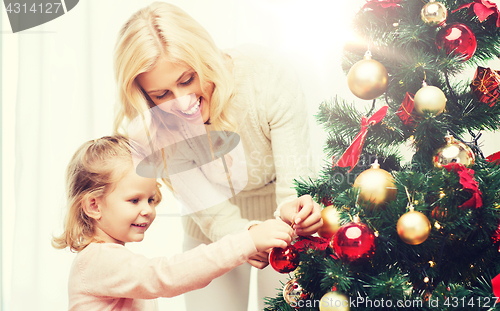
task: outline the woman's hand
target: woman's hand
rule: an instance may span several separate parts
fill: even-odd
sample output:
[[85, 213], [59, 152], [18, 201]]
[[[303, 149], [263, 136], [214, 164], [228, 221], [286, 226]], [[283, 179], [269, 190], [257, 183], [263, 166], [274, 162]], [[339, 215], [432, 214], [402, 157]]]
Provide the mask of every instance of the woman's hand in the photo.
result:
[[304, 195], [290, 202], [284, 204], [280, 209], [280, 218], [284, 221], [290, 224], [294, 221], [295, 225], [294, 228], [297, 235], [310, 235], [315, 233], [323, 224], [321, 216], [321, 208], [319, 204], [315, 202], [310, 195]]

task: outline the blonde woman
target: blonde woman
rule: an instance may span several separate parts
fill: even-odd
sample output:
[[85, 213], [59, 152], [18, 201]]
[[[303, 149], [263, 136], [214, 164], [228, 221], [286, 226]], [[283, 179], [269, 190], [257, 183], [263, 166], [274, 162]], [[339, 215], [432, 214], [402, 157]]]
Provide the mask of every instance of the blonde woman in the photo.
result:
[[[186, 156], [186, 164], [198, 163], [200, 169], [189, 169], [190, 175], [198, 184], [185, 191], [190, 195], [183, 194], [174, 187], [172, 170], [164, 169], [168, 174], [162, 176], [165, 183], [186, 201], [192, 195], [200, 205], [211, 205], [182, 218], [185, 231], [184, 249], [189, 250], [201, 244], [214, 242], [229, 234], [250, 229], [256, 224], [275, 217], [293, 225], [297, 235], [311, 235], [322, 225], [319, 205], [308, 195], [298, 197], [293, 187], [293, 179], [309, 175], [309, 134], [305, 99], [293, 71], [278, 58], [263, 50], [252, 46], [240, 47], [225, 51], [218, 49], [205, 29], [177, 6], [157, 2], [135, 13], [121, 29], [115, 49], [114, 67], [119, 94], [119, 109], [114, 123], [115, 131], [128, 132], [139, 124], [144, 124], [148, 144], [161, 147], [172, 141], [177, 143], [176, 148], [162, 151], [163, 164], [180, 155]], [[206, 288], [186, 294], [187, 311], [202, 310], [247, 310], [250, 266], [258, 267], [258, 284], [259, 308], [264, 309], [263, 297], [275, 295], [281, 281], [286, 278], [270, 268], [262, 269], [268, 265], [268, 251], [251, 256], [248, 263], [215, 280]], [[240, 139], [245, 167], [245, 186], [233, 196], [221, 202], [206, 204], [201, 193], [209, 194], [222, 188], [222, 182], [211, 180], [206, 169], [202, 169], [202, 145], [193, 144], [194, 133], [204, 132], [210, 137], [218, 133], [236, 133]], [[236, 158], [223, 156], [226, 169], [236, 166]], [[183, 183], [188, 189], [191, 178]]]

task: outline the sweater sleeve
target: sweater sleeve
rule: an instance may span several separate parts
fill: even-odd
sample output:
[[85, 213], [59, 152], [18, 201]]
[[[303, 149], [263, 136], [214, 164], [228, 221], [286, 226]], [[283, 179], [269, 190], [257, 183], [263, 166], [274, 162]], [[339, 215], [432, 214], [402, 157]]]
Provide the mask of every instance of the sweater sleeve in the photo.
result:
[[296, 73], [292, 70], [291, 66], [284, 61], [272, 58], [267, 66], [273, 71], [267, 82], [267, 97], [261, 108], [269, 125], [269, 133], [272, 146], [272, 150], [276, 172], [276, 197], [278, 209], [285, 203], [290, 201], [297, 197], [293, 184], [294, 179], [312, 175], [309, 126], [306, 100], [301, 87]]
[[79, 276], [75, 281], [74, 286], [82, 286], [84, 291], [92, 296], [143, 299], [151, 299], [161, 297], [172, 297], [206, 286], [215, 278], [246, 262], [249, 256], [257, 252], [249, 233], [247, 231], [234, 235], [227, 236], [217, 242], [207, 245], [201, 245], [196, 248], [168, 259], [164, 257], [158, 257], [150, 259], [132, 252], [123, 246], [118, 244], [107, 243], [90, 245], [76, 257], [75, 267]]

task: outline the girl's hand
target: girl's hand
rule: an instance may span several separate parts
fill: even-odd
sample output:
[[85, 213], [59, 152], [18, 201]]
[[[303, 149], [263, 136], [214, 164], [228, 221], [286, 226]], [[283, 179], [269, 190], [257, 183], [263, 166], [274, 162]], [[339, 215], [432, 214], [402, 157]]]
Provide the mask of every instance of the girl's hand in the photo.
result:
[[247, 262], [254, 267], [258, 269], [262, 269], [266, 267], [269, 263], [268, 261], [269, 255], [269, 251], [263, 251], [258, 253], [257, 253], [249, 257], [249, 259]]
[[310, 235], [315, 233], [323, 224], [321, 216], [321, 208], [319, 204], [315, 202], [310, 195], [304, 195], [296, 199], [283, 205], [280, 209], [280, 218], [284, 221], [290, 224], [294, 221], [295, 225], [294, 228], [297, 235]]
[[251, 227], [249, 230], [250, 235], [253, 241], [255, 246], [259, 253], [270, 249], [276, 247], [285, 248], [291, 243], [293, 232], [292, 228], [288, 225], [282, 221], [274, 219], [266, 221], [262, 223]]

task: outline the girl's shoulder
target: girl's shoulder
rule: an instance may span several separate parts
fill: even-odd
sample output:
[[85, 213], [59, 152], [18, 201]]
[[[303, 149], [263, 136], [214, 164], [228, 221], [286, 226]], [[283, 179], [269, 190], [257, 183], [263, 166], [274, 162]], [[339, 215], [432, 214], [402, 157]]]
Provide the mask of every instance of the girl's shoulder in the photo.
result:
[[100, 257], [104, 257], [113, 256], [118, 253], [128, 253], [132, 252], [124, 246], [120, 244], [114, 243], [106, 243], [92, 242], [86, 247], [78, 253], [75, 259], [80, 261], [96, 257], [97, 254]]

